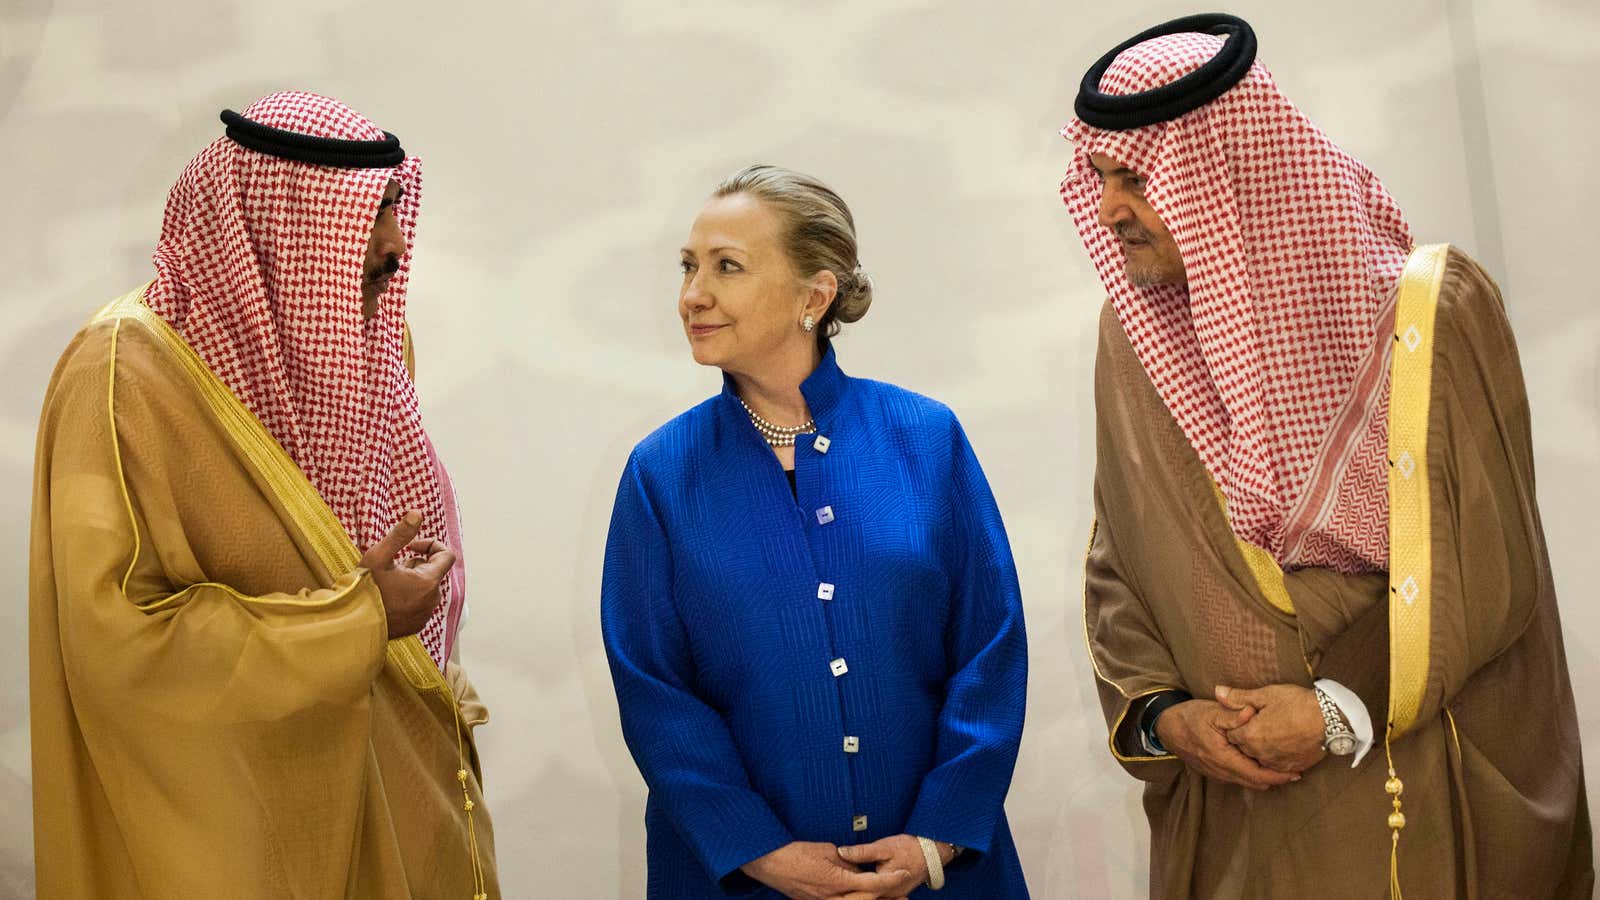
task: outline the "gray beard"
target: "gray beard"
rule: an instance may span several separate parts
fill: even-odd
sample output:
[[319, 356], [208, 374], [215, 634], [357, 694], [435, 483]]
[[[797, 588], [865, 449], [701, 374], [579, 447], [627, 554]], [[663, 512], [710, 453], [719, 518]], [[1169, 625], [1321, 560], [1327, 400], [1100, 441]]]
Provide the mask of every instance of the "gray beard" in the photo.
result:
[[1155, 286], [1164, 283], [1169, 280], [1168, 275], [1159, 264], [1144, 264], [1130, 262], [1126, 262], [1125, 269], [1127, 277], [1134, 286], [1143, 288]]

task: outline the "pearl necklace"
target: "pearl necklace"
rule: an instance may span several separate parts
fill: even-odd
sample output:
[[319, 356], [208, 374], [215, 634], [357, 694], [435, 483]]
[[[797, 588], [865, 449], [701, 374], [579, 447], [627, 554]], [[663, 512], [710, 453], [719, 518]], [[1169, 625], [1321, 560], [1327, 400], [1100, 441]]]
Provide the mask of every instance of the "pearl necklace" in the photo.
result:
[[795, 446], [797, 435], [815, 432], [815, 422], [813, 418], [798, 426], [788, 427], [775, 425], [757, 414], [743, 399], [738, 399], [752, 423], [768, 444], [773, 447]]

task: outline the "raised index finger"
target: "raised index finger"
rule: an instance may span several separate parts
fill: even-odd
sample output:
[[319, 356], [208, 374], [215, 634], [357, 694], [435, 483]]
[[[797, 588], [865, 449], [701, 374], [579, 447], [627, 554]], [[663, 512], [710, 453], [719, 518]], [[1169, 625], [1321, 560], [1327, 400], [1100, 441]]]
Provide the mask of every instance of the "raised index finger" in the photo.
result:
[[413, 510], [406, 513], [390, 530], [384, 537], [374, 544], [363, 554], [362, 563], [370, 567], [391, 565], [404, 547], [414, 539], [421, 522], [422, 515], [420, 511]]

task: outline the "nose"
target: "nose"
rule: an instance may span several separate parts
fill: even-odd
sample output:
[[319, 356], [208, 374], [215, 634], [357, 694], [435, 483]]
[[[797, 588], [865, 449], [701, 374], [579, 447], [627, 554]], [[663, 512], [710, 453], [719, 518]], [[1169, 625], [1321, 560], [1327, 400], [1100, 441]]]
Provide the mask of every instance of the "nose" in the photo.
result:
[[1098, 220], [1101, 225], [1109, 229], [1114, 228], [1116, 224], [1132, 217], [1132, 211], [1120, 192], [1109, 185], [1104, 185], [1102, 189], [1102, 195], [1098, 210]]
[[378, 228], [378, 244], [376, 248], [383, 257], [392, 257], [397, 259], [405, 254], [407, 248], [404, 235], [399, 225], [392, 216], [386, 216]]
[[713, 305], [714, 299], [710, 293], [704, 289], [701, 283], [701, 272], [697, 270], [694, 275], [686, 280], [680, 294], [680, 304], [685, 314], [702, 311], [709, 308]]

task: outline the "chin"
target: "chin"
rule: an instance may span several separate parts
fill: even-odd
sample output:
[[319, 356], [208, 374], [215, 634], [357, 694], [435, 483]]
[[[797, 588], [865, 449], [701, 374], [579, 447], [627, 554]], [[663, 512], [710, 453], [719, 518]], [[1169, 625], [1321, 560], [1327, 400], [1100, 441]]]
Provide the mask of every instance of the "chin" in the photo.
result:
[[1128, 265], [1125, 270], [1126, 277], [1134, 286], [1144, 288], [1184, 283], [1181, 276], [1176, 277], [1171, 273], [1154, 266], [1144, 265]]
[[720, 367], [723, 360], [723, 355], [712, 348], [700, 342], [696, 342], [691, 339], [690, 346], [692, 357], [696, 363], [705, 366]]

